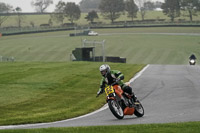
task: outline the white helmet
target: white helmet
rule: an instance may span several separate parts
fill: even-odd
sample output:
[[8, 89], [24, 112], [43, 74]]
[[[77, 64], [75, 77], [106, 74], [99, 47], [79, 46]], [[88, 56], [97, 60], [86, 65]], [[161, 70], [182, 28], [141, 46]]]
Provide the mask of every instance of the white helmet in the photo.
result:
[[110, 74], [110, 66], [106, 64], [102, 64], [104, 65], [101, 65], [99, 69], [102, 75], [102, 76], [106, 77], [109, 72]]

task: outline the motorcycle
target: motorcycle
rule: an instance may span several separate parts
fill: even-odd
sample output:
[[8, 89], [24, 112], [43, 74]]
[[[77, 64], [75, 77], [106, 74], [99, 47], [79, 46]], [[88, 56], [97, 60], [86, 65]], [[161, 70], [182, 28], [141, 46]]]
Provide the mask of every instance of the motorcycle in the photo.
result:
[[190, 65], [195, 65], [196, 64], [196, 60], [194, 59], [190, 59], [189, 62]]
[[119, 119], [123, 119], [124, 117], [124, 115], [133, 115], [133, 114], [137, 116], [138, 117], [142, 117], [144, 114], [144, 109], [140, 101], [138, 100], [137, 99], [137, 104], [133, 101], [131, 96], [127, 93], [122, 90], [120, 86], [115, 83], [113, 83], [113, 84], [106, 87], [105, 86], [105, 91], [107, 98], [106, 100], [108, 104], [110, 110], [115, 117]]

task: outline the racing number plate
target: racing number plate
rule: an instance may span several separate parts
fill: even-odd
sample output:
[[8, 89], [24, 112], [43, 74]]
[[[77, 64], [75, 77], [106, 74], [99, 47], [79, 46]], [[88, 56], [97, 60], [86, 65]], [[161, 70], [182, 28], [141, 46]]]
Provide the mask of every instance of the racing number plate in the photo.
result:
[[114, 93], [114, 91], [113, 86], [109, 86], [105, 88], [105, 91], [107, 96], [112, 93]]

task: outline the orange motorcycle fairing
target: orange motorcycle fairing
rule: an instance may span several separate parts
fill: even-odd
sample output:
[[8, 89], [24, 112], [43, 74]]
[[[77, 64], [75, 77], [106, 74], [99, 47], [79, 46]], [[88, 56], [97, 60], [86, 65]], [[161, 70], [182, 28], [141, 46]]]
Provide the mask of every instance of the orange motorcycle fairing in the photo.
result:
[[115, 91], [115, 92], [121, 99], [123, 92], [123, 91], [119, 85], [114, 85], [113, 87]]
[[136, 110], [132, 107], [133, 108], [127, 107], [124, 109], [124, 115], [133, 115], [135, 111]]

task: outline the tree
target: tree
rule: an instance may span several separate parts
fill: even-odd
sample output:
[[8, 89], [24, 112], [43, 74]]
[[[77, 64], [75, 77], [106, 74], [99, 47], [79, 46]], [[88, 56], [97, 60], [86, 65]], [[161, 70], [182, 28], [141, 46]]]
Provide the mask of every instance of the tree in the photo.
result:
[[150, 10], [151, 11], [155, 9], [154, 3], [149, 1], [148, 1], [144, 3], [144, 7], [146, 10]]
[[36, 11], [43, 13], [52, 3], [53, 5], [53, 0], [35, 0], [35, 2], [33, 1], [32, 0], [31, 5], [35, 7], [36, 9]]
[[83, 12], [89, 12], [95, 10], [97, 10], [101, 1], [99, 0], [83, 0], [79, 3], [80, 5], [80, 10]]
[[144, 3], [146, 3], [146, 0], [137, 0], [137, 2], [139, 9], [140, 14], [142, 18], [142, 20], [144, 20], [146, 12], [146, 8], [144, 7]]
[[21, 14], [20, 12], [23, 10], [19, 7], [17, 7], [18, 8], [15, 8], [16, 13], [17, 11], [17, 19], [18, 27], [21, 28], [21, 24], [24, 18]]
[[32, 21], [30, 21], [30, 25], [33, 27], [35, 27], [35, 23]]
[[12, 11], [12, 9], [13, 9], [11, 5], [10, 5], [3, 3], [0, 2], [0, 28], [2, 24], [8, 19], [9, 15], [8, 13]]
[[174, 20], [175, 18], [180, 16], [180, 2], [179, 1], [181, 0], [165, 0], [165, 4], [164, 2], [161, 7], [163, 10], [163, 12], [166, 16], [167, 14], [169, 18], [170, 17], [172, 22], [174, 22]]
[[110, 19], [113, 24], [114, 21], [115, 20], [120, 17], [122, 11], [123, 12], [125, 8], [124, 0], [101, 0], [101, 4], [100, 2], [99, 8], [102, 14], [106, 19]]
[[53, 24], [51, 17], [48, 22], [49, 26], [52, 26]]
[[181, 9], [185, 11], [188, 11], [188, 15], [185, 16], [188, 16], [190, 19], [191, 22], [193, 20], [193, 16], [197, 16], [197, 14], [198, 16], [197, 11], [200, 11], [200, 1], [198, 0], [181, 0]]
[[86, 17], [84, 18], [88, 20], [86, 21], [90, 21], [92, 24], [95, 18], [98, 19], [99, 18], [97, 12], [93, 10], [94, 11], [90, 11]]
[[81, 12], [79, 6], [77, 5], [73, 2], [68, 2], [65, 7], [64, 10], [65, 15], [72, 24], [74, 20], [78, 20], [80, 18], [81, 14]]
[[56, 4], [56, 8], [53, 14], [51, 14], [51, 18], [54, 20], [56, 20], [56, 21], [61, 23], [63, 26], [64, 18], [65, 20], [64, 10], [66, 5], [65, 2], [59, 1], [57, 5]]
[[161, 8], [161, 7], [163, 3], [158, 1], [157, 0], [154, 4], [154, 7], [157, 8]]
[[138, 8], [134, 1], [135, 0], [127, 0], [125, 3], [125, 9], [128, 13], [128, 17], [130, 17], [132, 21], [134, 20], [132, 19], [137, 17]]

